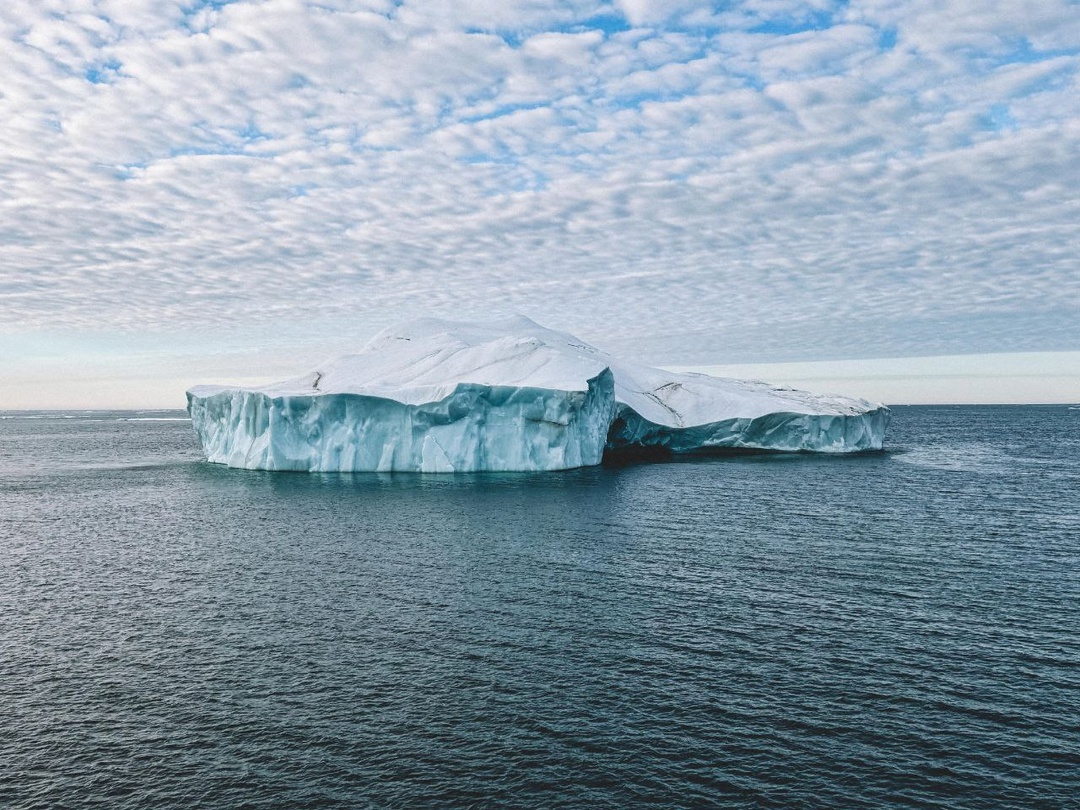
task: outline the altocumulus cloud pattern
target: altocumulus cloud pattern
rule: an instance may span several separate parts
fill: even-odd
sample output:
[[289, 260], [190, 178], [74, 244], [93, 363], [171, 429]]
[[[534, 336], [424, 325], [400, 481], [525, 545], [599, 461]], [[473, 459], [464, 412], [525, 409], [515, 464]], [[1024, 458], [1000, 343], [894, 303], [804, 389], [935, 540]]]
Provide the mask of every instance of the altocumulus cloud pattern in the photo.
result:
[[173, 329], [197, 321], [209, 331], [235, 324], [364, 323], [368, 334], [405, 314], [524, 311], [616, 350], [632, 345], [655, 362], [754, 359], [1077, 348], [1080, 156], [1080, 12], [1069, 0], [760, 0], [714, 4], [674, 0], [458, 0], [316, 0], [5, 0], [0, 24], [0, 330]]

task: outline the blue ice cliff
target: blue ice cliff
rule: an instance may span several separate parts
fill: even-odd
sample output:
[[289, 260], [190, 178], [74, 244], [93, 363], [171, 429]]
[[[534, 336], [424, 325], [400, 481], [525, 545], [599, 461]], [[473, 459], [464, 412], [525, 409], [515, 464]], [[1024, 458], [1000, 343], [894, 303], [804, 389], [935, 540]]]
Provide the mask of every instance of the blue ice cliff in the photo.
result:
[[547, 329], [520, 316], [478, 325], [423, 318], [383, 331], [359, 352], [327, 363], [308, 375], [262, 387], [197, 386], [187, 391], [188, 411], [209, 461], [249, 469], [316, 471], [407, 471], [436, 472], [557, 470], [599, 464], [606, 454], [690, 453], [742, 449], [844, 453], [880, 449], [890, 414], [886, 406], [840, 396], [821, 396], [758, 382], [673, 372], [620, 361], [565, 333]]

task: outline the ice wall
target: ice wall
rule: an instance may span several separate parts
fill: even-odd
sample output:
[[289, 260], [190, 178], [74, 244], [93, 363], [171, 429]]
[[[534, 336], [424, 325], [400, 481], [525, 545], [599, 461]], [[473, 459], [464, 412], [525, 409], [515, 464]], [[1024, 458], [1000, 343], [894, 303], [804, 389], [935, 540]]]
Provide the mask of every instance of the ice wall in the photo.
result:
[[857, 413], [841, 414], [818, 414], [775, 412], [752, 418], [734, 418], [683, 428], [657, 424], [642, 417], [627, 405], [620, 405], [609, 432], [607, 451], [627, 454], [634, 449], [661, 450], [676, 454], [731, 450], [753, 450], [795, 452], [848, 453], [881, 449], [889, 417], [889, 410], [883, 407]]
[[613, 377], [606, 368], [581, 391], [459, 383], [448, 396], [433, 402], [407, 404], [388, 398], [356, 394], [298, 395], [272, 396], [258, 391], [194, 389], [188, 393], [189, 411], [209, 461], [251, 469], [321, 471], [394, 471], [439, 472], [557, 470], [600, 464], [615, 406]]

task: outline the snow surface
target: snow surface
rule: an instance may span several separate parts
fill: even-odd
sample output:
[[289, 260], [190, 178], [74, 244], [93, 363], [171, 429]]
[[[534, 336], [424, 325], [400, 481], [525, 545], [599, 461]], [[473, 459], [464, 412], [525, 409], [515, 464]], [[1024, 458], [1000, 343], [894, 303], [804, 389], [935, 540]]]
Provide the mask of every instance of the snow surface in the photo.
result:
[[479, 325], [424, 318], [382, 331], [358, 353], [330, 361], [307, 375], [262, 387], [196, 386], [188, 391], [188, 409], [209, 461], [252, 469], [326, 471], [412, 471], [435, 472], [554, 470], [599, 464], [605, 453], [664, 452], [687, 453], [731, 448], [838, 453], [880, 449], [889, 415], [887, 407], [841, 396], [821, 396], [759, 382], [671, 372], [618, 360], [568, 334], [547, 329], [520, 316]]

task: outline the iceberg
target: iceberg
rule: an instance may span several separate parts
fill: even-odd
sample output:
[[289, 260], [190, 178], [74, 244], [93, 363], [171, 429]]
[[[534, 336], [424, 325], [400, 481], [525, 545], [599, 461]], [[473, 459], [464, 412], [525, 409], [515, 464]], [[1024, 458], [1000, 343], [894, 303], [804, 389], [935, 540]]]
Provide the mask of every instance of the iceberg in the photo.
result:
[[339, 472], [380, 471], [449, 472], [558, 470], [599, 464], [606, 457], [720, 452], [741, 450], [845, 453], [881, 449], [890, 409], [849, 397], [817, 395], [765, 383], [666, 371], [617, 359], [566, 333], [550, 330], [520, 316], [479, 325], [424, 318], [379, 332], [360, 352], [328, 362], [306, 375], [262, 387], [196, 386], [187, 391], [188, 411], [208, 461], [246, 469]]

